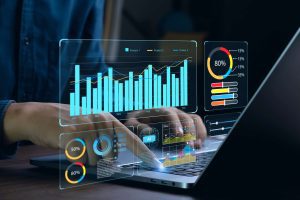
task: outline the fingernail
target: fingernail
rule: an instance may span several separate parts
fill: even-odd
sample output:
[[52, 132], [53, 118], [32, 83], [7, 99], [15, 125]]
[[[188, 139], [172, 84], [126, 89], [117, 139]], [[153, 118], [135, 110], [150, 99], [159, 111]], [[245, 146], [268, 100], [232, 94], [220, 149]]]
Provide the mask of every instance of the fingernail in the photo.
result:
[[182, 127], [178, 127], [177, 130], [178, 132], [183, 133], [183, 128]]

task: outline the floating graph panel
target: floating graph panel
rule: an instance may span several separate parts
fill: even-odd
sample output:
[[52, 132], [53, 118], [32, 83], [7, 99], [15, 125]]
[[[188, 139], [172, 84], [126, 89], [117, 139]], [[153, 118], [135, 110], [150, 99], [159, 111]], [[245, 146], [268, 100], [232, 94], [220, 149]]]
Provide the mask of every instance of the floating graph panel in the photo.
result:
[[[85, 40], [65, 40], [61, 46], [61, 64], [60, 69], [63, 73], [67, 67], [70, 77], [65, 81], [61, 81], [61, 91], [70, 106], [70, 110], [68, 114], [71, 120], [67, 122], [61, 122], [62, 124], [69, 123], [78, 122], [77, 117], [110, 113], [116, 117], [122, 119], [129, 112], [141, 110], [154, 110], [155, 115], [164, 115], [164, 108], [173, 107], [177, 107], [186, 112], [195, 112], [197, 109], [197, 78], [196, 55], [196, 43], [193, 41], [137, 41]], [[112, 45], [118, 46], [115, 56], [106, 56], [101, 50], [99, 46]], [[61, 80], [65, 80], [65, 75], [61, 73]], [[80, 50], [73, 52], [76, 48]]]
[[218, 110], [237, 108], [242, 108], [247, 104], [248, 100], [248, 46], [246, 42], [215, 42], [209, 41], [204, 44], [205, 50], [205, 89], [204, 87], [205, 95], [205, 110], [209, 111]]

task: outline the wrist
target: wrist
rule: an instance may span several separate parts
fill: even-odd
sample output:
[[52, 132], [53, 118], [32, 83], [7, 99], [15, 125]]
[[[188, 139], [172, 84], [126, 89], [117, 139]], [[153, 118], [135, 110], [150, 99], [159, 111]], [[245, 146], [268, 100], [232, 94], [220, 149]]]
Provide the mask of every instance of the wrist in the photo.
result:
[[24, 134], [19, 130], [22, 130], [22, 122], [20, 119], [24, 118], [23, 115], [24, 111], [23, 110], [23, 103], [11, 103], [8, 107], [5, 113], [5, 115], [3, 120], [4, 138], [3, 136], [4, 141], [5, 142], [3, 143], [8, 145], [17, 142], [21, 140], [25, 140], [27, 139]]

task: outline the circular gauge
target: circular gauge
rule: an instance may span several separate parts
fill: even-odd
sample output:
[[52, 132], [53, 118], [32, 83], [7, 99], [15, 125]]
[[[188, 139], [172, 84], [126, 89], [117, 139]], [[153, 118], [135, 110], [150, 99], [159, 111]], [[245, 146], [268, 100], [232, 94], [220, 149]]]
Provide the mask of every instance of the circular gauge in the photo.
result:
[[106, 135], [102, 135], [96, 139], [93, 144], [93, 149], [95, 153], [96, 154], [100, 156], [106, 156], [110, 151], [111, 153], [112, 147], [113, 147], [112, 142], [110, 137]]
[[85, 166], [81, 163], [80, 162], [76, 162], [70, 165], [69, 165], [65, 172], [65, 179], [66, 179], [68, 183], [73, 184], [77, 184], [81, 182], [84, 178], [86, 174], [86, 170]]
[[[228, 49], [227, 49], [223, 47], [216, 47], [218, 48], [214, 48], [210, 53], [207, 59], [207, 68], [210, 75], [214, 78], [218, 80], [220, 80], [224, 79], [229, 76], [232, 71], [233, 65], [233, 59], [231, 54]], [[221, 71], [220, 69], [221, 67]]]
[[66, 157], [72, 160], [77, 160], [81, 158], [84, 154], [86, 150], [86, 146], [84, 141], [82, 139], [78, 138], [75, 138], [73, 139], [67, 143], [65, 150], [65, 153]]

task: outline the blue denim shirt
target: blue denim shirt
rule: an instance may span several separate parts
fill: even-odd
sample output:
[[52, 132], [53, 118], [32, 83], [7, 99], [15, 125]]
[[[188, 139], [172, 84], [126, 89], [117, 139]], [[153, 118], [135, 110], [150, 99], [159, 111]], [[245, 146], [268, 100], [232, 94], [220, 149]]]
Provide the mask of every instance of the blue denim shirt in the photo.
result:
[[93, 38], [98, 39], [102, 37], [103, 21], [103, 14], [104, 0], [71, 0], [67, 1], [57, 0], [1, 0], [0, 3], [0, 158], [6, 157], [14, 153], [16, 144], [8, 147], [4, 147], [2, 142], [3, 136], [3, 119], [6, 109], [12, 101], [21, 102], [37, 101], [40, 102], [58, 102], [59, 82], [58, 70], [59, 40], [63, 38]]

